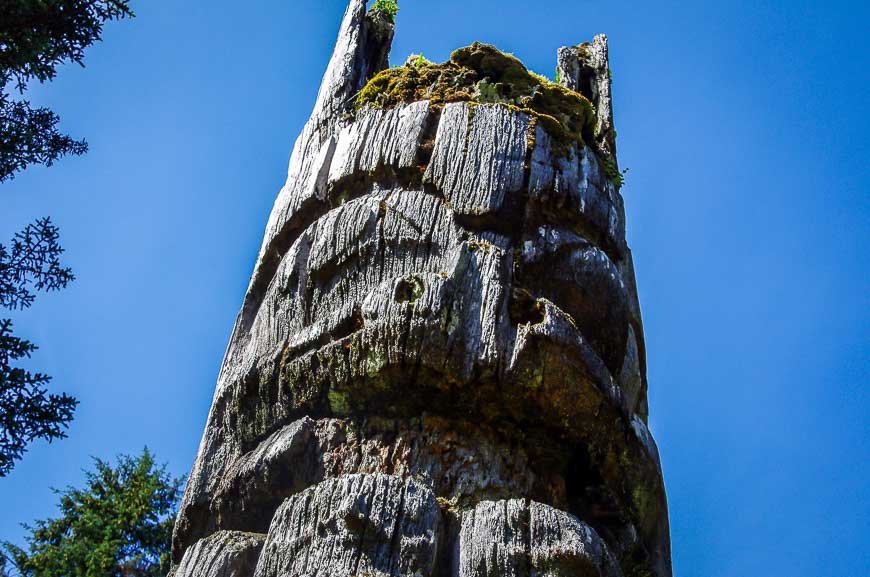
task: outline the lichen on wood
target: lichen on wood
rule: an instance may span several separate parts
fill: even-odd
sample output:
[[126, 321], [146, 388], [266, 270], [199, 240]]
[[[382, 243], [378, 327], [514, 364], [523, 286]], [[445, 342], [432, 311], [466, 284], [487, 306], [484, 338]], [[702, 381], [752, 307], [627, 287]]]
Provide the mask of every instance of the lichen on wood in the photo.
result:
[[355, 107], [358, 111], [368, 104], [382, 108], [389, 108], [404, 103], [427, 100], [434, 106], [452, 102], [497, 103], [528, 114], [537, 119], [558, 143], [594, 143], [595, 112], [589, 100], [584, 96], [528, 70], [520, 60], [487, 44], [475, 43], [470, 46], [454, 51], [447, 62], [436, 64], [420, 58], [411, 58], [403, 66], [384, 70], [370, 80], [356, 98]]

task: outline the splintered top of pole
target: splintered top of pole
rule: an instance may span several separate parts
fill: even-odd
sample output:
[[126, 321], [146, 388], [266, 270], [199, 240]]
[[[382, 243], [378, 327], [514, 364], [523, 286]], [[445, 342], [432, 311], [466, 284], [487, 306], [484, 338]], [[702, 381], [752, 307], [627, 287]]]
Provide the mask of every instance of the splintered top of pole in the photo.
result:
[[384, 15], [376, 11], [366, 13], [366, 0], [351, 0], [345, 13], [339, 32], [336, 45], [321, 84], [312, 117], [319, 117], [325, 114], [340, 114], [364, 84], [372, 75], [388, 65], [389, 52], [394, 26]]
[[395, 29], [394, 25], [386, 15], [377, 11], [366, 12], [366, 0], [351, 0], [345, 13], [334, 50], [321, 84], [312, 114], [296, 142], [291, 157], [287, 181], [277, 197], [270, 216], [255, 268], [236, 329], [244, 329], [252, 321], [258, 299], [270, 281], [283, 250], [282, 239], [292, 215], [306, 202], [313, 198], [323, 198], [322, 167], [334, 149], [336, 133], [345, 113], [352, 109], [353, 98], [371, 77], [388, 66], [390, 50]]
[[[458, 101], [502, 104], [522, 110], [539, 119], [558, 141], [575, 141], [592, 147], [615, 163], [615, 149], [607, 39], [605, 35], [597, 35], [592, 42], [559, 49], [556, 82], [528, 70], [520, 60], [489, 45], [478, 43], [454, 51], [447, 62], [436, 64], [413, 54], [403, 66], [388, 69], [385, 62], [374, 70], [381, 70], [362, 87], [359, 93], [351, 96], [356, 112], [368, 104], [381, 108], [389, 108], [401, 104], [425, 99], [435, 106]], [[350, 36], [340, 35], [333, 58], [324, 81], [324, 87], [331, 85], [337, 58], [346, 53], [348, 40], [364, 38], [350, 30]], [[371, 11], [368, 17], [377, 16], [378, 11]], [[391, 18], [384, 16], [383, 20], [392, 23]], [[320, 101], [325, 94], [322, 87]]]

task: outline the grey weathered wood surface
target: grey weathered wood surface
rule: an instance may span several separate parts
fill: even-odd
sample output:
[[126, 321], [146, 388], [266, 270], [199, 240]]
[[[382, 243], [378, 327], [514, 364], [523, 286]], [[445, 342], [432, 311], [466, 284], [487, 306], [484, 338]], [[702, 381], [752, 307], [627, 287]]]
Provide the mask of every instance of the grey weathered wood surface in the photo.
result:
[[600, 163], [615, 156], [606, 38], [600, 36], [586, 49], [561, 49], [558, 60], [564, 84], [587, 95], [597, 109], [597, 141], [557, 150], [549, 134], [529, 114], [496, 104], [412, 102], [389, 109], [353, 109], [353, 97], [386, 64], [394, 28], [381, 16], [366, 12], [364, 0], [351, 0], [311, 118], [294, 146], [286, 183], [277, 196], [247, 293], [220, 372], [211, 411], [181, 505], [173, 541], [174, 576], [242, 577], [387, 575], [444, 576], [619, 576], [641, 568], [658, 577], [671, 576], [667, 509], [657, 449], [647, 427], [645, 347], [631, 253], [626, 244], [623, 198]]
[[173, 572], [173, 577], [250, 577], [251, 569], [258, 559], [267, 535], [229, 531], [219, 531], [206, 538], [200, 540], [186, 550], [183, 558]]

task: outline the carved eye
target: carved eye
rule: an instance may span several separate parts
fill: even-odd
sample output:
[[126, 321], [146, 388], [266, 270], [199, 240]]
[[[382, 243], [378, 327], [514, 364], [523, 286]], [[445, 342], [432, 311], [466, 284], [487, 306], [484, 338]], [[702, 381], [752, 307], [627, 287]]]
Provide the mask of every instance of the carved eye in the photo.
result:
[[411, 276], [400, 280], [397, 284], [394, 294], [394, 300], [399, 303], [409, 302], [412, 303], [421, 297], [424, 293], [425, 288], [422, 280], [417, 276]]

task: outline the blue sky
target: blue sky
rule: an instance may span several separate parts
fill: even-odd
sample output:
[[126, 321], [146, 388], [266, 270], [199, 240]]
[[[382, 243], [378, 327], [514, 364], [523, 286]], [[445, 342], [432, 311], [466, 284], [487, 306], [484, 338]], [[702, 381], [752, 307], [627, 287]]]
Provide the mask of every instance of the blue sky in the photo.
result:
[[[691, 577], [834, 577], [870, 575], [870, 452], [867, 419], [870, 354], [870, 284], [868, 276], [870, 66], [866, 3], [838, 1], [645, 2], [402, 1], [393, 58], [398, 65], [413, 51], [441, 62], [453, 49], [479, 39], [514, 53], [538, 72], [552, 75], [557, 47], [609, 34], [620, 162], [630, 170], [624, 192], [645, 323], [649, 367], [651, 426], [660, 447], [669, 498], [675, 575]], [[7, 240], [30, 220], [48, 214], [57, 222], [78, 280], [66, 291], [41, 297], [30, 311], [12, 314], [18, 333], [41, 344], [32, 365], [56, 377], [52, 387], [72, 393], [82, 401], [66, 441], [36, 444], [8, 478], [0, 479], [0, 539], [21, 539], [18, 523], [53, 514], [55, 500], [48, 487], [79, 483], [89, 455], [108, 457], [148, 446], [177, 474], [185, 474], [194, 460], [220, 362], [249, 277], [272, 202], [284, 179], [292, 143], [310, 112], [346, 4], [341, 0], [255, 1], [133, 0], [138, 19], [107, 26], [104, 42], [87, 52], [86, 68], [66, 67], [53, 84], [33, 87], [32, 100], [60, 112], [64, 129], [91, 142], [89, 155], [31, 169], [0, 187], [0, 239]]]

